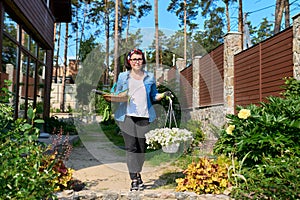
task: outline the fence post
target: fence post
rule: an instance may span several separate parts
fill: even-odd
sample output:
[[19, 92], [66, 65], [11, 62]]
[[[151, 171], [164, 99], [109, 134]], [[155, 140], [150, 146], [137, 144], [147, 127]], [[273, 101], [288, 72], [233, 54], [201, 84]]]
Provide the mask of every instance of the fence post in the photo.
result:
[[236, 33], [230, 32], [225, 35], [224, 40], [224, 109], [225, 115], [228, 114], [233, 114], [234, 112], [234, 55], [242, 51], [242, 47], [241, 40], [242, 34], [240, 33]]
[[293, 77], [298, 80], [300, 80], [300, 12], [299, 14], [293, 17], [293, 64], [294, 62], [293, 71]]
[[200, 70], [199, 61], [200, 57], [195, 57], [193, 60], [193, 89], [192, 106], [194, 111], [196, 107], [199, 107], [200, 103], [199, 95], [199, 91], [200, 83], [199, 85], [200, 74]]

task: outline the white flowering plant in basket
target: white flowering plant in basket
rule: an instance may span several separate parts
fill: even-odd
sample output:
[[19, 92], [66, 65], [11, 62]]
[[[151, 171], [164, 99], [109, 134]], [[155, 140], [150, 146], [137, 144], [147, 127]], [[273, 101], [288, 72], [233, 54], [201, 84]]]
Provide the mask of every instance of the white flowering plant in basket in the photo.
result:
[[193, 133], [185, 129], [173, 128], [159, 128], [149, 131], [145, 136], [147, 145], [148, 144], [148, 149], [159, 149], [160, 147], [164, 147], [168, 146], [172, 144], [176, 144], [178, 145], [178, 147], [181, 142], [193, 141]]

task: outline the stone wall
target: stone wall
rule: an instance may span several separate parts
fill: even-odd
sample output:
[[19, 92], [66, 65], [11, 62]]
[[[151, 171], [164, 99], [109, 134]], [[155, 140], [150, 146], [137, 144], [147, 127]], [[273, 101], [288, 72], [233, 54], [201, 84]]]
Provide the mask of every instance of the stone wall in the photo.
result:
[[294, 68], [293, 70], [294, 74], [294, 78], [297, 78], [295, 79], [300, 80], [300, 14], [299, 14], [294, 17], [293, 18], [293, 56]]
[[202, 125], [202, 130], [204, 131], [207, 140], [216, 140], [217, 138], [212, 128], [214, 126], [219, 127], [223, 126], [225, 121], [224, 106], [223, 104], [219, 104], [221, 105], [217, 105], [206, 107], [190, 110], [183, 111], [185, 116], [190, 116], [191, 119], [201, 121]]
[[[66, 84], [65, 93], [65, 110], [69, 109], [67, 108], [69, 107], [73, 109], [73, 110], [77, 108], [78, 105], [76, 97], [77, 93], [76, 84]], [[59, 109], [60, 107], [60, 98], [62, 94], [62, 84], [60, 83], [52, 83], [51, 100], [51, 108], [55, 109]]]

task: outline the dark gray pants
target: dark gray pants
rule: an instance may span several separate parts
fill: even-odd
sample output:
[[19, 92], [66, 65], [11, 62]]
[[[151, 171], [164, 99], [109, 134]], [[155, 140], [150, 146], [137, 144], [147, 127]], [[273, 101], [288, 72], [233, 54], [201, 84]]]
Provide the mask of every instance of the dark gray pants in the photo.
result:
[[118, 124], [122, 132], [122, 133], [124, 140], [126, 152], [126, 158], [127, 166], [129, 171], [130, 177], [132, 180], [137, 179], [137, 174], [141, 172], [145, 160], [145, 156], [146, 144], [145, 135], [149, 130], [149, 119], [147, 118], [126, 116], [125, 121], [123, 122], [118, 122]]

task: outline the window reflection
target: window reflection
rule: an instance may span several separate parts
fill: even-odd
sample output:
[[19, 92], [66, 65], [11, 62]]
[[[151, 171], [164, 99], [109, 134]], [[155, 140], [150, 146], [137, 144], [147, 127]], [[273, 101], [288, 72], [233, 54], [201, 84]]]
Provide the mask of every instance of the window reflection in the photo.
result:
[[35, 72], [36, 64], [34, 60], [31, 60], [29, 64], [29, 74], [27, 82], [28, 84], [28, 92], [27, 94], [28, 98], [33, 100], [34, 98], [34, 92], [35, 86], [34, 88], [35, 82]]
[[46, 63], [46, 50], [42, 49], [44, 48], [39, 48], [39, 59], [38, 60], [43, 63]]
[[38, 51], [38, 47], [37, 44], [34, 39], [31, 39], [30, 42], [30, 52], [31, 52], [33, 56], [37, 56]]
[[21, 74], [24, 76], [26, 76], [27, 72], [28, 56], [26, 56], [23, 52], [21, 55], [21, 66], [20, 67], [21, 71], [20, 75]]
[[45, 78], [45, 65], [39, 65], [37, 69], [38, 74], [37, 75], [37, 102], [39, 102], [43, 101], [44, 95]]
[[25, 118], [26, 117], [25, 113], [27, 112], [27, 108], [26, 93], [26, 75], [27, 69], [28, 57], [22, 53], [21, 54], [20, 72], [19, 74], [20, 80], [19, 78], [19, 83], [17, 83], [19, 86], [19, 96], [18, 100], [19, 104], [19, 109], [18, 117], [21, 117]]
[[28, 33], [24, 30], [22, 30], [22, 43], [21, 41], [22, 46], [29, 50], [30, 48], [30, 37]]
[[42, 48], [39, 48], [40, 44], [39, 42], [33, 39], [32, 35], [25, 31], [26, 28], [19, 32], [19, 24], [10, 17], [8, 13], [4, 13], [3, 29], [2, 46], [2, 53], [1, 58], [2, 62], [0, 77], [1, 82], [0, 83], [1, 89], [3, 86], [4, 80], [11, 80], [13, 84], [8, 88], [13, 94], [14, 98], [10, 102], [13, 106], [15, 110], [15, 117], [26, 118], [26, 113], [29, 107], [36, 106], [39, 102], [43, 102], [44, 98], [46, 59], [47, 51]]
[[18, 50], [18, 46], [10, 40], [9, 39], [9, 38], [4, 35], [3, 37], [2, 44], [2, 58], [1, 56], [2, 62], [1, 72], [0, 76], [1, 84], [0, 83], [1, 88], [4, 87], [4, 81], [2, 80], [8, 80], [12, 83], [8, 88], [9, 91], [12, 92], [13, 98], [9, 99], [11, 105], [15, 105], [17, 87], [16, 72], [17, 60]]
[[11, 41], [5, 36], [3, 38], [2, 55], [2, 72], [7, 72], [7, 65], [13, 65], [14, 67], [15, 68], [17, 64], [17, 49], [18, 49], [16, 44], [15, 44]]
[[5, 11], [4, 16], [4, 31], [7, 33], [13, 38], [17, 40], [17, 31], [18, 25]]

